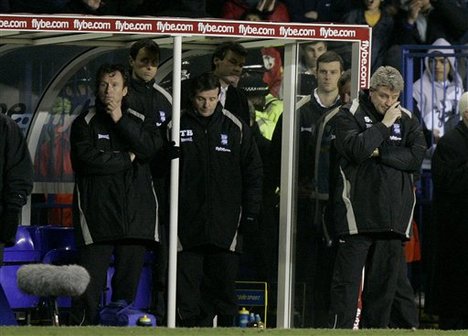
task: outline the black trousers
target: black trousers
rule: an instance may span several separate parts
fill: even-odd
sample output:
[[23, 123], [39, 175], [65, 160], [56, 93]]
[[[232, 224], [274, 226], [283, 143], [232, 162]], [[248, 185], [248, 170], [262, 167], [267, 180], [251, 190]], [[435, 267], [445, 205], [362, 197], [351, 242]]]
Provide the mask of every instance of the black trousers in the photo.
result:
[[112, 289], [111, 301], [125, 300], [129, 303], [133, 302], [135, 297], [144, 261], [144, 256], [146, 249], [145, 244], [139, 244], [133, 241], [119, 241], [115, 242], [97, 243], [82, 247], [79, 251], [79, 264], [85, 268], [90, 275], [90, 282], [84, 294], [74, 301], [72, 312], [72, 324], [89, 325], [95, 325], [99, 323], [99, 312], [101, 296], [106, 286], [106, 278], [112, 255], [114, 255], [114, 263], [115, 271], [111, 281]]
[[[376, 292], [370, 294], [371, 302], [367, 302], [366, 297], [363, 297], [363, 309], [361, 323], [362, 328], [390, 328], [406, 329], [417, 328], [419, 324], [418, 310], [415, 301], [414, 291], [408, 278], [407, 273], [407, 266], [404, 245], [400, 241], [401, 250], [398, 267], [397, 269], [381, 269], [389, 266], [387, 259], [394, 243], [398, 248], [398, 241], [395, 242], [387, 240], [378, 240], [374, 243], [373, 254], [369, 264], [367, 264], [366, 269], [364, 288], [368, 287], [372, 289]], [[378, 291], [388, 291], [389, 298], [385, 300], [390, 300], [393, 292], [393, 299], [389, 315], [388, 307], [374, 307], [375, 300], [371, 298], [381, 295]], [[383, 280], [382, 276], [388, 273], [386, 271], [398, 273], [396, 281], [396, 287], [393, 289], [393, 283], [386, 285], [382, 284]], [[379, 310], [385, 312], [382, 316], [373, 310]], [[365, 295], [370, 295], [367, 291]], [[385, 305], [385, 302], [380, 303]]]
[[177, 280], [177, 304], [178, 322], [179, 326], [192, 327], [196, 326], [205, 327], [211, 327], [214, 316], [218, 315], [218, 326], [232, 327], [238, 310], [235, 283], [237, 277], [239, 265], [239, 254], [212, 246], [205, 246], [178, 253]]
[[[331, 288], [331, 298], [329, 318], [329, 327], [338, 328], [352, 329], [355, 321], [360, 284], [362, 279], [362, 269], [366, 265], [366, 272], [362, 300], [363, 307], [361, 321], [361, 327], [366, 328], [385, 328], [389, 327], [393, 304], [397, 295], [397, 289], [405, 284], [406, 273], [401, 270], [402, 266], [403, 245], [401, 240], [369, 235], [352, 235], [339, 240]], [[402, 291], [407, 295], [410, 288], [406, 288]], [[413, 301], [414, 313], [417, 313], [415, 304]], [[405, 299], [403, 305], [411, 303]], [[399, 311], [406, 314], [404, 309]], [[402, 301], [398, 296], [397, 300]], [[410, 286], [408, 281], [406, 285]]]

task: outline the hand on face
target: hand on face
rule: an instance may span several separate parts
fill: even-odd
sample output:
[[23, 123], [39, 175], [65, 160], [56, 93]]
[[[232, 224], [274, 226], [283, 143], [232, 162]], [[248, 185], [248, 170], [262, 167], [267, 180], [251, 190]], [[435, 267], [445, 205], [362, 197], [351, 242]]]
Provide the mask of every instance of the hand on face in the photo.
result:
[[114, 121], [119, 121], [122, 116], [121, 106], [121, 102], [117, 102], [114, 98], [110, 97], [106, 97], [105, 101], [106, 111], [111, 117]]
[[384, 115], [384, 117], [382, 121], [386, 126], [387, 127], [391, 127], [401, 116], [402, 112], [400, 108], [400, 103], [401, 102], [397, 101], [387, 109]]

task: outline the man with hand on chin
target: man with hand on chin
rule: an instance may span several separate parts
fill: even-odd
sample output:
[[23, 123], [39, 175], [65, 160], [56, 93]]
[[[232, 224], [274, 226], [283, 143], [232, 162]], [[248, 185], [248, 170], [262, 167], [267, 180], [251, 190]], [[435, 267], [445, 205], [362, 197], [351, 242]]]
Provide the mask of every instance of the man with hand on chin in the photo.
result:
[[99, 302], [106, 280], [106, 274], [113, 255], [115, 270], [112, 280], [112, 301], [128, 304], [134, 301], [147, 246], [159, 240], [158, 203], [152, 180], [149, 163], [158, 153], [162, 146], [162, 139], [153, 119], [127, 107], [125, 99], [127, 92], [127, 76], [124, 66], [119, 64], [104, 64], [97, 71], [96, 106], [80, 114], [73, 122], [70, 135], [72, 165], [75, 172], [75, 181], [73, 217], [79, 251], [79, 263], [90, 273], [90, 282], [85, 292], [74, 304], [71, 321], [83, 325], [99, 323]]
[[[416, 200], [414, 192], [414, 173], [418, 173], [426, 150], [425, 140], [417, 119], [407, 110], [401, 107], [398, 100], [404, 86], [402, 75], [392, 66], [379, 67], [371, 77], [369, 90], [361, 93], [359, 97], [350, 104], [343, 106], [336, 117], [336, 142], [338, 174], [334, 190], [330, 197], [333, 210], [334, 232], [338, 245], [331, 288], [331, 298], [329, 324], [332, 328], [352, 328], [356, 317], [359, 290], [364, 266], [366, 274], [362, 296], [362, 308], [361, 328], [388, 328], [390, 321], [391, 308], [398, 287], [406, 277], [400, 266], [403, 251], [402, 243], [410, 238], [413, 213]], [[382, 259], [380, 263], [372, 263], [375, 256]]]

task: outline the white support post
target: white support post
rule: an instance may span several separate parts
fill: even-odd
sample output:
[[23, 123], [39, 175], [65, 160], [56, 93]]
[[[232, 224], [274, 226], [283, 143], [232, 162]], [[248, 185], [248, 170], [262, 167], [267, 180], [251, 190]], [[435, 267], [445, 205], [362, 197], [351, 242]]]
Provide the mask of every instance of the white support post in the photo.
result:
[[297, 74], [298, 44], [287, 44], [285, 48], [284, 58], [285, 62], [283, 82], [284, 92], [284, 106], [282, 132], [281, 173], [281, 184], [279, 236], [278, 282], [277, 319], [277, 328], [290, 328], [292, 321], [294, 287], [293, 278], [293, 254], [294, 250], [293, 237], [293, 225], [296, 215], [295, 206], [296, 160], [297, 156], [296, 152], [297, 136], [297, 120], [295, 111], [296, 99], [296, 82]]
[[[168, 292], [167, 315], [167, 326], [174, 329], [176, 325], [176, 295], [177, 273], [177, 253], [178, 235], [177, 231], [178, 227], [178, 206], [179, 184], [179, 158], [171, 160], [170, 202], [170, 214], [169, 243]], [[175, 146], [179, 146], [180, 135], [180, 118], [181, 84], [182, 43], [182, 36], [174, 36], [173, 51], [173, 82], [172, 117], [172, 131], [171, 138], [175, 142]]]

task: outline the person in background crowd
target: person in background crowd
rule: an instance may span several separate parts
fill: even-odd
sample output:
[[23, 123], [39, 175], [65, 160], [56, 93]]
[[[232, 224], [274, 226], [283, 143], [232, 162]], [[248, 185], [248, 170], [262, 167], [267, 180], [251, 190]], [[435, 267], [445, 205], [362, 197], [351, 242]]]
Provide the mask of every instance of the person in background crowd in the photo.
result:
[[413, 98], [415, 102], [415, 113], [420, 116], [425, 129], [428, 146], [435, 145], [438, 141], [440, 137], [444, 135], [446, 131], [452, 128], [458, 123], [460, 116], [457, 110], [457, 103], [463, 91], [463, 85], [461, 77], [457, 71], [455, 58], [453, 49], [443, 48], [451, 45], [443, 38], [436, 40], [433, 44], [433, 48], [428, 51], [431, 56], [427, 56], [424, 60], [425, 69], [421, 78], [416, 81], [413, 85]]
[[98, 69], [96, 77], [96, 106], [80, 114], [72, 124], [70, 140], [72, 165], [75, 173], [75, 183], [73, 211], [80, 265], [90, 273], [90, 282], [85, 292], [74, 304], [72, 318], [74, 322], [83, 325], [99, 323], [99, 304], [102, 291], [105, 286], [107, 271], [113, 254], [115, 270], [112, 280], [112, 301], [130, 303], [134, 300], [144, 260], [144, 256], [147, 246], [159, 240], [158, 202], [154, 188], [149, 163], [162, 148], [162, 140], [154, 120], [149, 116], [127, 108], [125, 98], [128, 92], [126, 67], [119, 64], [104, 64]]
[[346, 14], [343, 20], [344, 23], [353, 24], [368, 24], [372, 29], [371, 60], [371, 72], [375, 71], [378, 67], [382, 65], [384, 58], [386, 52], [391, 43], [391, 37], [393, 33], [393, 19], [386, 11], [382, 9], [382, 0], [362, 0], [362, 7], [357, 9], [353, 9]]
[[262, 21], [277, 22], [289, 22], [290, 20], [288, 10], [282, 1], [275, 0], [226, 0], [223, 5], [221, 18], [237, 20], [242, 18], [245, 13], [254, 9], [258, 14], [262, 16]]
[[458, 106], [462, 119], [455, 127], [440, 138], [432, 158], [432, 174], [434, 185], [434, 193], [433, 204], [435, 208], [436, 246], [436, 267], [435, 267], [437, 302], [435, 306], [439, 315], [439, 327], [444, 330], [455, 329], [468, 329], [468, 294], [467, 290], [468, 276], [468, 249], [466, 244], [467, 224], [466, 208], [468, 204], [466, 193], [468, 189], [468, 91], [461, 96]]
[[418, 45], [431, 44], [440, 38], [447, 40], [452, 45], [468, 43], [468, 5], [465, 0], [401, 0], [399, 9], [394, 16], [394, 32], [391, 45], [387, 53], [385, 63], [393, 66], [399, 68], [401, 67], [401, 45]]
[[401, 260], [403, 251], [402, 243], [410, 237], [411, 223], [415, 202], [413, 173], [419, 172], [426, 148], [424, 137], [417, 119], [408, 111], [402, 108], [398, 100], [404, 84], [401, 74], [394, 67], [379, 67], [371, 77], [369, 90], [361, 93], [359, 99], [343, 107], [335, 118], [336, 149], [339, 174], [334, 186], [332, 203], [333, 209], [333, 227], [338, 243], [331, 288], [331, 299], [329, 317], [329, 327], [352, 329], [355, 321], [359, 290], [364, 266], [371, 262], [377, 246], [383, 250], [386, 255], [385, 261], [372, 270], [373, 275], [380, 273], [379, 281], [366, 281], [362, 295], [362, 309], [361, 328], [388, 328], [390, 321], [391, 309], [397, 287]]
[[292, 22], [319, 23], [342, 22], [343, 16], [356, 6], [357, 0], [284, 0], [284, 1], [288, 8]]
[[[431, 43], [442, 37], [452, 44], [460, 44], [468, 42], [467, 38], [468, 24], [468, 5], [461, 0], [430, 0], [430, 4], [427, 4], [427, 0], [420, 0], [421, 11], [424, 16], [425, 12], [427, 16], [427, 22], [424, 42]], [[408, 17], [409, 28], [424, 32], [419, 25], [419, 15]], [[413, 0], [409, 4], [409, 10], [414, 12], [414, 7], [418, 8], [418, 4]]]
[[181, 117], [180, 134], [180, 194], [178, 232], [177, 308], [179, 325], [187, 327], [208, 327], [213, 325], [213, 318], [217, 315], [217, 326], [232, 327], [238, 310], [235, 286], [239, 265], [239, 254], [243, 248], [243, 235], [256, 231], [256, 221], [260, 210], [262, 190], [262, 162], [249, 126], [229, 111], [223, 108], [218, 99], [220, 88], [220, 80], [212, 72], [202, 74], [191, 81], [190, 99], [193, 107], [184, 110]]

